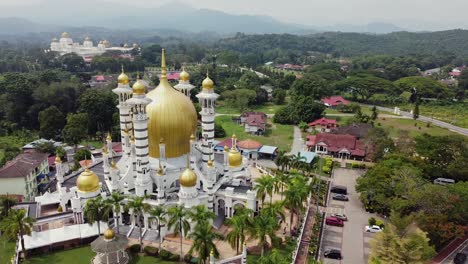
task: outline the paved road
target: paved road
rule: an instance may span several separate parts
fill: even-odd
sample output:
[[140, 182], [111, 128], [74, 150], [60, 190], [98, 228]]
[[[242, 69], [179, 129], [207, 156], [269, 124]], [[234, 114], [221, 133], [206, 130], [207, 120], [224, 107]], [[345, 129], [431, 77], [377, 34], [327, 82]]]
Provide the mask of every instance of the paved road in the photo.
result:
[[302, 139], [302, 135], [300, 130], [299, 127], [295, 126], [294, 127], [294, 135], [293, 142], [291, 148], [291, 150], [289, 154], [296, 154], [299, 152], [304, 150], [304, 140]]
[[343, 257], [342, 261], [327, 259], [322, 257], [323, 263], [342, 263], [363, 264], [367, 262], [369, 251], [369, 242], [372, 238], [373, 234], [365, 233], [364, 229], [369, 217], [375, 216], [366, 212], [362, 206], [354, 186], [357, 178], [362, 174], [362, 171], [342, 168], [335, 168], [333, 175], [333, 184], [347, 186], [349, 202], [345, 202], [332, 200], [330, 196], [328, 208], [327, 209], [327, 217], [334, 213], [343, 213], [347, 215], [348, 219], [343, 228], [325, 225], [324, 235], [322, 245], [322, 252], [328, 248], [334, 248], [341, 249]]
[[[452, 131], [456, 132], [465, 136], [468, 136], [468, 129], [463, 128], [435, 119], [428, 117], [419, 115], [418, 121], [429, 122], [440, 127], [446, 128]], [[383, 107], [377, 106], [377, 109], [380, 110], [384, 111], [393, 112], [393, 108]], [[412, 114], [408, 113], [410, 112], [400, 111], [401, 115], [409, 118], [413, 118]], [[365, 106], [372, 107], [371, 105], [360, 104]]]

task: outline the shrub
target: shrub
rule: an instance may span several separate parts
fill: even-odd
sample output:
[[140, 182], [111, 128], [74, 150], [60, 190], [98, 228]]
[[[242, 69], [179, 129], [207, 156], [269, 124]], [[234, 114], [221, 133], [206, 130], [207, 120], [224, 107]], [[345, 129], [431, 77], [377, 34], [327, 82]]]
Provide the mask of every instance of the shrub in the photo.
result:
[[330, 158], [326, 158], [325, 163], [326, 166], [331, 167], [333, 164], [333, 160]]
[[164, 260], [170, 260], [170, 259], [172, 255], [172, 253], [166, 250], [162, 249], [161, 250], [159, 253], [160, 258]]
[[358, 168], [361, 166], [357, 163], [352, 163], [352, 168]]
[[363, 169], [367, 168], [366, 167], [366, 165], [367, 164], [364, 163], [360, 164], [360, 168]]
[[144, 249], [145, 254], [149, 256], [157, 256], [158, 254], [158, 248], [150, 246], [146, 246]]
[[173, 262], [178, 261], [179, 261], [180, 257], [180, 255], [178, 254], [171, 254], [170, 258], [168, 259], [171, 261], [175, 261]]
[[376, 225], [382, 228], [384, 227], [384, 225], [383, 221], [377, 219], [375, 225]]
[[137, 253], [141, 251], [141, 246], [138, 244], [134, 244], [130, 246], [129, 249], [131, 253]]
[[331, 168], [330, 167], [325, 165], [325, 166], [322, 167], [322, 171], [327, 174], [329, 174], [331, 172]]
[[368, 220], [368, 224], [371, 225], [376, 225], [376, 219], [374, 217], [370, 217]]

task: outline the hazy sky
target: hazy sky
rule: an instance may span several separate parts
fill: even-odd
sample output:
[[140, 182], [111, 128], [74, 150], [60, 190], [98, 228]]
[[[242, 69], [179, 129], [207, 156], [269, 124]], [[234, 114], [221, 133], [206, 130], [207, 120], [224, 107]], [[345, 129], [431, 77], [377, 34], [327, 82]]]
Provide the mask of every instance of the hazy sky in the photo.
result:
[[[409, 28], [415, 30], [427, 29], [468, 28], [468, 21], [465, 14], [468, 9], [468, 0], [452, 0], [448, 1], [436, 0], [289, 0], [285, 1], [281, 0], [176, 0], [197, 8], [206, 8], [224, 11], [228, 13], [260, 15], [268, 15], [283, 21], [308, 25], [325, 26], [343, 23], [352, 24], [365, 24], [371, 22], [386, 22], [393, 23], [404, 28]], [[175, 1], [168, 0], [94, 0], [132, 5], [136, 7], [154, 7]], [[0, 0], [0, 8], [4, 6], [21, 5], [29, 6], [55, 0]], [[78, 4], [83, 1], [60, 0], [72, 4]], [[7, 14], [14, 17], [14, 14]]]

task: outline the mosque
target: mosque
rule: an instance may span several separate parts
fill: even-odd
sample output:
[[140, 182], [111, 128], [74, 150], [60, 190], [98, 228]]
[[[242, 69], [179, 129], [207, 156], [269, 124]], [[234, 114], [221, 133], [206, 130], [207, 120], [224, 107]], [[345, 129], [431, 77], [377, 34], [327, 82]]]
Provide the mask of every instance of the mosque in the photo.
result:
[[[160, 205], [167, 207], [182, 205], [187, 208], [199, 205], [204, 205], [216, 214], [218, 222], [233, 216], [235, 206], [240, 205], [258, 211], [258, 206], [255, 190], [251, 188], [251, 176], [246, 161], [238, 150], [236, 136], [232, 135], [232, 149], [226, 146], [223, 152], [213, 152], [214, 132], [215, 102], [219, 95], [215, 93], [213, 81], [207, 76], [202, 83], [202, 91], [196, 95], [201, 105], [201, 136], [195, 136], [198, 126], [197, 114], [194, 106], [190, 99], [190, 93], [194, 87], [189, 80], [189, 74], [185, 71], [181, 72], [179, 83], [173, 88], [167, 79], [164, 48], [162, 54], [160, 84], [148, 93], [142, 81], [138, 79], [130, 89], [128, 76], [123, 71], [118, 78], [118, 86], [112, 91], [118, 95], [122, 149], [122, 153], [112, 152], [112, 138], [108, 136], [102, 152], [102, 160], [98, 164], [85, 169], [78, 177], [65, 179], [61, 161], [58, 157], [56, 161], [57, 175], [57, 198], [62, 208], [72, 208], [75, 225], [84, 223], [83, 210], [87, 200], [99, 196], [108, 197], [113, 191], [132, 196], [148, 197], [145, 202], [153, 206]], [[125, 217], [129, 218], [130, 234], [137, 223], [144, 222], [144, 229], [156, 232], [157, 227], [147, 213], [142, 220], [131, 213], [118, 219], [121, 223]], [[164, 226], [157, 236], [162, 237], [171, 232]]]
[[85, 37], [83, 44], [78, 43], [73, 41], [69, 33], [63, 32], [60, 39], [54, 38], [49, 46], [51, 51], [59, 52], [60, 55], [64, 55], [70, 53], [75, 53], [80, 56], [85, 57], [91, 57], [105, 53], [107, 51], [115, 51], [128, 52], [139, 46], [136, 43], [131, 46], [126, 44], [122, 47], [111, 47], [110, 42], [106, 40], [100, 40], [96, 47], [90, 37]]

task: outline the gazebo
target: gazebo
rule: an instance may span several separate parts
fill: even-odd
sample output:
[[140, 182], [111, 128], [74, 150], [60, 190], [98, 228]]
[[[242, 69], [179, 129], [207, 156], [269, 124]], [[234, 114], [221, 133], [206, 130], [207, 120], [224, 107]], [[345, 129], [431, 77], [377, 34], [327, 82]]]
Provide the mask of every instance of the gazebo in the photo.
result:
[[91, 243], [91, 249], [98, 254], [93, 258], [92, 263], [95, 264], [125, 264], [129, 263], [129, 257], [125, 249], [128, 243], [128, 240], [126, 236], [114, 233], [112, 229], [108, 228], [104, 233], [104, 235], [99, 237]]

